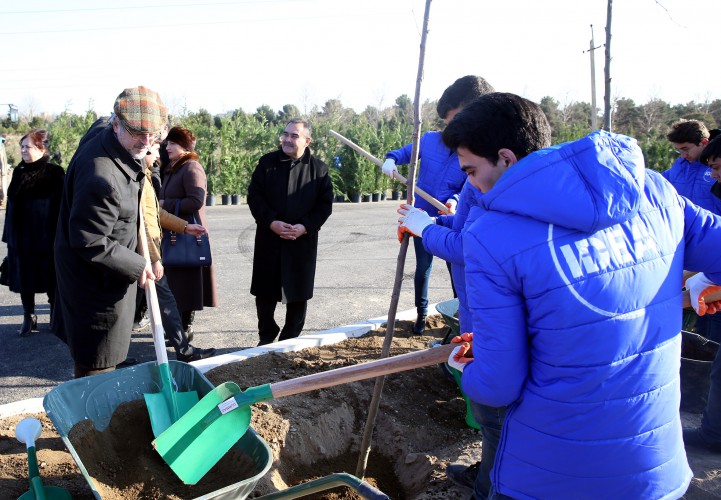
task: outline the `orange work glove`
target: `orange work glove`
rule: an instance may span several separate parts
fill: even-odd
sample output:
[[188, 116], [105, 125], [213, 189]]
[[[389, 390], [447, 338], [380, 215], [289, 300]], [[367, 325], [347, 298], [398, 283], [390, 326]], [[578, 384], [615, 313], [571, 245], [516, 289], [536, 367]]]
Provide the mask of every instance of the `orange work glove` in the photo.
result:
[[471, 342], [472, 342], [473, 337], [473, 333], [471, 332], [469, 333], [464, 333], [459, 336], [456, 336], [452, 338], [450, 342], [452, 343]]
[[721, 287], [707, 278], [704, 273], [699, 273], [692, 276], [687, 279], [685, 285], [689, 291], [692, 306], [699, 316], [707, 314], [713, 314], [721, 310], [721, 301], [710, 302], [706, 302], [705, 297], [710, 294], [720, 291]]
[[448, 365], [462, 372], [467, 364], [473, 361], [473, 358], [471, 352], [471, 344], [464, 342], [453, 350], [450, 355], [448, 361]]
[[403, 239], [404, 233], [408, 233], [410, 237], [411, 236], [414, 236], [412, 232], [406, 227], [401, 225], [402, 224], [398, 224], [397, 229], [397, 235], [399, 243], [402, 243]]

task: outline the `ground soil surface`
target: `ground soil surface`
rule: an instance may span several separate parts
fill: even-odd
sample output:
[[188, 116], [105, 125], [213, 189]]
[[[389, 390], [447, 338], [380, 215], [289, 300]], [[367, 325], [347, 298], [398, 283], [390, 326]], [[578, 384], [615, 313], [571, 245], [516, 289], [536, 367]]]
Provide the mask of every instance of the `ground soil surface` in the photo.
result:
[[[386, 376], [364, 479], [395, 500], [467, 499], [471, 491], [453, 485], [445, 478], [444, 469], [451, 462], [473, 463], [481, 457], [480, 433], [464, 424], [465, 403], [454, 383], [447, 379], [437, 365]], [[260, 478], [249, 498], [285, 489], [290, 486], [338, 472], [355, 474], [361, 441], [374, 385], [372, 379], [254, 404], [251, 425], [272, 449], [273, 463], [269, 472]], [[69, 436], [84, 465], [94, 479], [103, 499], [166, 498], [195, 498], [252, 476], [253, 460], [239, 452], [228, 453], [195, 487], [184, 486], [149, 445], [152, 435], [144, 402], [136, 401], [119, 406], [105, 432], [98, 432], [88, 423], [75, 425]], [[274, 353], [219, 367], [205, 374], [215, 384], [233, 380], [242, 388], [287, 380], [313, 373], [374, 360], [380, 356], [385, 330], [336, 344], [286, 353]], [[16, 498], [28, 489], [26, 448], [14, 438], [15, 426], [24, 417], [32, 416], [41, 419], [44, 432], [37, 443], [40, 473], [45, 483], [68, 489], [76, 499], [92, 499], [91, 490], [45, 414], [10, 416], [0, 421], [0, 498]], [[721, 455], [689, 451], [688, 455], [695, 477], [685, 499], [721, 498]], [[417, 336], [410, 334], [410, 323], [398, 322], [390, 354], [397, 355], [426, 348], [430, 342], [446, 335], [440, 316], [430, 316], [426, 334]], [[337, 488], [329, 492], [315, 494], [306, 498], [339, 499], [359, 498], [351, 488]], [[698, 423], [699, 415], [682, 414], [686, 424]]]

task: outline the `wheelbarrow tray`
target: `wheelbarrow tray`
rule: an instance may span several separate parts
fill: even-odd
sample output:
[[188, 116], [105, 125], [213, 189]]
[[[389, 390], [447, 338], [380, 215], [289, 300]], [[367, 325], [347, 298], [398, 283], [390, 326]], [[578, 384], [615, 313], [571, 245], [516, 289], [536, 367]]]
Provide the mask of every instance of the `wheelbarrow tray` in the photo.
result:
[[[44, 408], [96, 498], [101, 499], [99, 492], [68, 437], [69, 432], [77, 423], [87, 419], [91, 420], [98, 431], [103, 431], [109, 424], [113, 413], [120, 404], [136, 400], [143, 400], [143, 394], [159, 392], [161, 382], [154, 362], [149, 362], [115, 371], [68, 381], [51, 390], [44, 398], [43, 403]], [[249, 457], [255, 464], [255, 474], [251, 477], [197, 498], [207, 499], [245, 498], [252, 492], [260, 478], [265, 475], [272, 465], [272, 453], [268, 444], [250, 427], [247, 433], [232, 447]], [[178, 391], [196, 391], [201, 398], [215, 388], [213, 384], [196, 368], [186, 363], [169, 360], [171, 373], [178, 386]]]

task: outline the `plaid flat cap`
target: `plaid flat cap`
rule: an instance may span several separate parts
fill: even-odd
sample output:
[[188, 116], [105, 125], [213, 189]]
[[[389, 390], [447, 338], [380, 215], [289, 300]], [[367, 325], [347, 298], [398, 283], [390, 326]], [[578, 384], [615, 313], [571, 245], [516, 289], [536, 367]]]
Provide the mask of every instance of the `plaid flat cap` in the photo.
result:
[[163, 104], [161, 99], [158, 93], [143, 86], [125, 89], [117, 98], [114, 104], [114, 112], [123, 123], [134, 132], [152, 134], [159, 132], [167, 121], [167, 109]]

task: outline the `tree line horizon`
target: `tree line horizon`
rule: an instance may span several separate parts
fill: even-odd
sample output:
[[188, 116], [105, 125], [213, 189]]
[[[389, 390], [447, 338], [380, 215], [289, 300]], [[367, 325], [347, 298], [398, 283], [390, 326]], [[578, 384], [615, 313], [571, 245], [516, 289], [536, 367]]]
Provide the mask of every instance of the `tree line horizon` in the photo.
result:
[[[307, 113], [301, 113], [296, 105], [287, 104], [277, 111], [264, 103], [251, 113], [238, 109], [213, 115], [206, 110], [191, 111], [184, 109], [177, 115], [170, 115], [170, 126], [182, 126], [192, 131], [197, 137], [196, 150], [206, 171], [209, 194], [234, 194], [245, 196], [251, 175], [260, 156], [278, 147], [279, 135], [290, 118], [303, 118], [310, 122], [313, 128], [311, 150], [328, 165], [336, 197], [355, 200], [357, 196], [403, 189], [403, 185], [386, 177], [378, 167], [328, 134], [328, 130], [332, 129], [351, 140], [378, 158], [383, 159], [386, 152], [410, 144], [413, 130], [413, 101], [406, 95], [400, 95], [391, 106], [380, 109], [369, 105], [360, 113], [343, 106], [339, 99], [330, 99], [321, 107], [315, 106]], [[619, 98], [613, 101], [610, 131], [636, 138], [643, 152], [647, 167], [659, 171], [669, 169], [677, 155], [666, 137], [670, 125], [681, 118], [702, 120], [710, 130], [721, 126], [721, 99], [672, 105], [660, 99], [652, 99], [640, 105], [627, 98]], [[100, 116], [92, 109], [81, 115], [65, 111], [57, 115], [40, 114], [31, 116], [23, 115], [14, 123], [7, 117], [0, 121], [0, 132], [7, 135], [6, 146], [8, 161], [12, 167], [20, 162], [19, 139], [32, 128], [44, 128], [50, 132], [49, 149], [57, 162], [66, 169], [82, 135]], [[575, 140], [591, 133], [591, 103], [579, 101], [562, 104], [551, 96], [545, 96], [538, 103], [545, 113], [552, 129], [553, 144]], [[436, 100], [426, 100], [422, 106], [422, 132], [443, 129], [444, 124], [436, 112]], [[407, 166], [399, 166], [400, 174], [407, 176]], [[597, 112], [598, 123], [603, 123], [603, 116]]]

